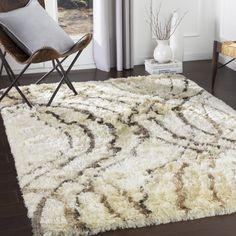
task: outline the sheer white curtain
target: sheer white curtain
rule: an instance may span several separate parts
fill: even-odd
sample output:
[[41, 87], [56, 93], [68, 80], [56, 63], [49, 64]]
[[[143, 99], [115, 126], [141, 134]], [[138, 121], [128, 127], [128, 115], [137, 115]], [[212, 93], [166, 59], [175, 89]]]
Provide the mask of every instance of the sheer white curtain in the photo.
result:
[[132, 5], [133, 7], [132, 0], [94, 0], [94, 58], [97, 68], [105, 71], [109, 71], [111, 67], [116, 67], [118, 71], [125, 69], [129, 69], [133, 67], [133, 45], [132, 40], [133, 42]]

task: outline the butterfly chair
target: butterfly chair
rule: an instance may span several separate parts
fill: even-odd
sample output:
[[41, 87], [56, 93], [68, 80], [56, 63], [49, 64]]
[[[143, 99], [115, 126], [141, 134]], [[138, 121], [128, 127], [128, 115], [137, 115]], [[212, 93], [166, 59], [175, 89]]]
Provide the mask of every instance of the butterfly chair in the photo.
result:
[[[30, 108], [32, 105], [26, 97], [19, 86], [19, 80], [23, 75], [30, 65], [34, 63], [40, 63], [48, 61], [52, 61], [52, 69], [41, 78], [37, 83], [38, 84], [48, 77], [52, 72], [57, 71], [61, 75], [61, 79], [55, 90], [52, 95], [47, 105], [50, 106], [52, 102], [63, 83], [65, 83], [73, 92], [76, 96], [77, 93], [74, 87], [70, 81], [68, 75], [72, 68], [84, 49], [88, 46], [92, 39], [92, 34], [88, 33], [83, 37], [76, 43], [65, 53], [60, 53], [54, 49], [47, 47], [40, 49], [35, 53], [30, 56], [16, 44], [14, 40], [6, 32], [1, 26], [0, 29], [0, 42], [2, 47], [0, 50], [0, 58], [2, 63], [0, 69], [0, 73], [4, 67], [8, 76], [11, 81], [11, 85], [7, 88], [1, 96], [0, 101], [6, 96], [14, 86], [21, 96], [23, 100], [27, 103]], [[0, 0], [0, 12], [9, 12], [21, 8], [25, 6], [29, 3], [29, 0]], [[10, 65], [6, 59], [6, 53], [10, 55], [18, 62], [25, 65], [22, 71], [16, 76], [13, 71]], [[67, 70], [63, 68], [62, 64], [71, 54], [75, 54], [75, 56]], [[38, 0], [38, 1], [44, 8], [45, 6], [44, 0]]]

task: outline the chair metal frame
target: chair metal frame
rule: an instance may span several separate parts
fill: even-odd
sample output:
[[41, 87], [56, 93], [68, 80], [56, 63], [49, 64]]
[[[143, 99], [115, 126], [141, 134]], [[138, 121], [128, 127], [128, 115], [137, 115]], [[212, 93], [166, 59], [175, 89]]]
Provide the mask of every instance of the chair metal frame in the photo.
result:
[[219, 56], [222, 52], [222, 43], [218, 41], [214, 41], [213, 50], [212, 67], [212, 72], [211, 89], [211, 93], [214, 94], [214, 90], [215, 84], [216, 79], [218, 70], [223, 68], [229, 64], [236, 60], [236, 58], [233, 58], [228, 61], [224, 64], [222, 65], [218, 65], [219, 60]]
[[[61, 75], [61, 78], [59, 83], [56, 89], [52, 95], [47, 105], [48, 106], [50, 106], [59, 90], [63, 83], [65, 82], [69, 88], [73, 91], [74, 95], [78, 95], [78, 94], [75, 88], [68, 77], [68, 75], [81, 54], [83, 50], [80, 50], [76, 55], [67, 70], [63, 69], [62, 63], [70, 56], [67, 56], [60, 61], [59, 59], [52, 60], [52, 64], [53, 66], [51, 70], [39, 79], [36, 83], [36, 84], [40, 84], [43, 80], [47, 79], [49, 75], [56, 71]], [[11, 81], [11, 85], [7, 88], [1, 96], [0, 99], [0, 103], [3, 99], [9, 92], [13, 87], [15, 87], [17, 91], [18, 91], [22, 98], [27, 104], [28, 106], [32, 108], [32, 104], [30, 102], [23, 93], [19, 87], [19, 81], [32, 63], [29, 62], [22, 70], [18, 76], [15, 75], [9, 64], [6, 59], [6, 52], [3, 52], [0, 48], [0, 57], [2, 61], [0, 69], [0, 75], [1, 77], [2, 73], [4, 67], [7, 73], [7, 74]]]
[[5, 68], [7, 74], [11, 81], [11, 85], [4, 91], [0, 98], [0, 103], [3, 99], [9, 92], [14, 86], [18, 92], [29, 107], [32, 107], [31, 103], [29, 101], [19, 87], [18, 81], [22, 76], [26, 70], [27, 70], [31, 63], [27, 64], [23, 69], [19, 75], [17, 77], [13, 72], [13, 71], [10, 66], [6, 59], [6, 52], [3, 53], [2, 49], [0, 49], [0, 55], [2, 63], [1, 66], [1, 75], [2, 73], [3, 68]]
[[[56, 89], [50, 99], [47, 105], [48, 106], [50, 106], [55, 97], [63, 83], [64, 82], [66, 83], [69, 88], [73, 91], [74, 95], [78, 95], [78, 94], [75, 88], [68, 77], [68, 75], [73, 67], [75, 63], [81, 54], [83, 50], [82, 50], [77, 53], [72, 62], [66, 71], [65, 70], [62, 65], [62, 64], [68, 57], [68, 56], [59, 61], [59, 59], [52, 60], [52, 62], [53, 68], [46, 74], [37, 81], [36, 84], [39, 84], [44, 80], [52, 73], [56, 70], [61, 76], [60, 82], [59, 83]], [[56, 64], [55, 62], [56, 60]]]

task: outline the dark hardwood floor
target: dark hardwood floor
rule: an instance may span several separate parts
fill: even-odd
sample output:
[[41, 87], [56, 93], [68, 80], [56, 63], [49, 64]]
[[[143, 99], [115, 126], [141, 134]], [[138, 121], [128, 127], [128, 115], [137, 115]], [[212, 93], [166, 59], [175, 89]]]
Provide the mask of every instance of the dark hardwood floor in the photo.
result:
[[[0, 117], [0, 236], [32, 236], [31, 229], [31, 225], [30, 221], [27, 217], [27, 211], [24, 205], [23, 201], [17, 181], [13, 157], [12, 156], [10, 150], [1, 116]], [[188, 236], [236, 236], [236, 214], [233, 215], [221, 216], [192, 221], [175, 223], [138, 229], [125, 230], [105, 233], [100, 236]], [[224, 101], [236, 110], [236, 72], [224, 67], [219, 73], [216, 81], [215, 96], [216, 96]], [[210, 87], [211, 69], [211, 61], [197, 61], [195, 62], [188, 62], [184, 63], [184, 75], [209, 91]], [[96, 70], [86, 70], [78, 72], [72, 72], [71, 77], [72, 81], [104, 80], [109, 78], [124, 77], [136, 75], [144, 75], [146, 74], [143, 66], [137, 66], [134, 70], [130, 70], [121, 72], [117, 72], [113, 70], [109, 73], [103, 72]], [[27, 84], [34, 83], [40, 75], [26, 75], [21, 84]], [[2, 77], [0, 80], [0, 88], [6, 87], [9, 83], [7, 77]], [[53, 75], [48, 82], [54, 82], [58, 81], [58, 75]]]

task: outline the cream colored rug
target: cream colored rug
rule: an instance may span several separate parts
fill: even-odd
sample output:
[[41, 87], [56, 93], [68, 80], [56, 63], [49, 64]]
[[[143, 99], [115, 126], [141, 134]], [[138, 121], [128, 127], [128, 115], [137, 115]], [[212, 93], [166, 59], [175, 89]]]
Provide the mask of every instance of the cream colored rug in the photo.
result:
[[74, 97], [66, 86], [62, 89], [51, 107], [44, 106], [56, 85], [29, 86], [23, 89], [31, 100], [40, 105], [31, 110], [23, 104], [14, 91], [1, 104], [1, 110], [12, 152], [14, 156], [20, 185], [28, 212], [32, 222], [35, 235], [54, 236], [91, 235], [110, 230], [139, 227], [232, 213], [236, 211], [236, 112], [228, 106], [208, 93], [197, 85], [181, 76], [164, 76], [135, 77], [127, 79], [117, 79], [101, 82], [74, 83], [79, 95]]

